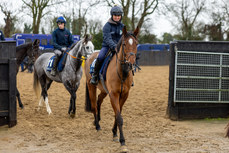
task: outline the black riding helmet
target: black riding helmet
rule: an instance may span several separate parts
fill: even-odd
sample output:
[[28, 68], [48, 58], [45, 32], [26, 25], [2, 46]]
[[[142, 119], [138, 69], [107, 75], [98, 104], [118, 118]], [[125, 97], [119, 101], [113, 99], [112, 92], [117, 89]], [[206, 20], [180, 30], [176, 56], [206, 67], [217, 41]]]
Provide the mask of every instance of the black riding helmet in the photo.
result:
[[122, 8], [119, 7], [119, 6], [116, 6], [112, 7], [112, 8], [110, 12], [111, 16], [115, 15], [122, 16], [123, 14], [123, 12]]

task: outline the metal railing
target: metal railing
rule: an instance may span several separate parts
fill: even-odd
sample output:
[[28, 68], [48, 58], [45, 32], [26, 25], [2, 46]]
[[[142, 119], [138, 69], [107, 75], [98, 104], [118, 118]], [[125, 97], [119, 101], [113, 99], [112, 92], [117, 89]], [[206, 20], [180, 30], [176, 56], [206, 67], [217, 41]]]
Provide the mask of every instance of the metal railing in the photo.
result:
[[183, 102], [204, 103], [229, 103], [229, 53], [204, 52], [188, 51], [181, 51], [175, 50], [175, 69], [174, 92], [174, 102]]

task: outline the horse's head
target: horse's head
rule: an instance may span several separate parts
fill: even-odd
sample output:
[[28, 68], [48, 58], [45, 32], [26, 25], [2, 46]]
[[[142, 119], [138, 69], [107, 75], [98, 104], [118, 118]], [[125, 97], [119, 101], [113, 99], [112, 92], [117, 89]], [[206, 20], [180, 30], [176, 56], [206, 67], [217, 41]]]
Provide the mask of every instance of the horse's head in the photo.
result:
[[31, 45], [32, 45], [30, 49], [27, 50], [27, 56], [30, 58], [28, 59], [29, 61], [30, 62], [34, 63], [35, 61], [35, 59], [38, 55], [40, 40], [39, 39], [35, 39]]
[[138, 42], [137, 37], [139, 32], [139, 28], [137, 27], [133, 33], [129, 32], [127, 32], [126, 27], [125, 25], [123, 29], [123, 34], [121, 39], [120, 40], [118, 44], [118, 49], [120, 50], [123, 57], [123, 61], [121, 61], [127, 64], [132, 66], [135, 62], [136, 59], [137, 49]]
[[84, 38], [83, 42], [83, 46], [82, 55], [86, 57], [94, 52], [94, 46], [92, 42], [92, 39], [90, 35], [86, 35]]

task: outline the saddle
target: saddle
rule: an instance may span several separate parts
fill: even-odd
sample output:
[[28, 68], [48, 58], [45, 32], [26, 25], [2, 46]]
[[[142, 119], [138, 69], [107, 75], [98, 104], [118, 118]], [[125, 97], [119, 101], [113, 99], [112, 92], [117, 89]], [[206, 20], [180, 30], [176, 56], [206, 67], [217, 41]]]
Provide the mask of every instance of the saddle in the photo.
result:
[[[60, 59], [57, 65], [57, 71], [60, 72], [64, 69], [67, 57], [68, 54], [66, 52], [69, 52], [71, 50], [66, 50], [68, 51], [64, 52], [64, 54], [62, 54]], [[50, 72], [51, 72], [52, 68], [53, 68], [53, 64], [55, 59], [55, 55], [53, 56], [49, 59], [49, 60], [46, 70]]]
[[[106, 74], [107, 68], [114, 54], [109, 51], [104, 60], [99, 72], [99, 75], [102, 75], [104, 80], [106, 80]], [[94, 72], [95, 64], [97, 59], [96, 57], [90, 66], [90, 72], [88, 72], [92, 75]], [[100, 77], [99, 78], [100, 80]]]

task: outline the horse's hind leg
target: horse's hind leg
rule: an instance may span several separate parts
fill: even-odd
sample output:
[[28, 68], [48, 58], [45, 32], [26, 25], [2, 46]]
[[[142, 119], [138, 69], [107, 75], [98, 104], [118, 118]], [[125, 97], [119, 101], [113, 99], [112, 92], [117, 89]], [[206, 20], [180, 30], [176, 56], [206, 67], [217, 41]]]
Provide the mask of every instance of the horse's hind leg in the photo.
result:
[[54, 80], [46, 79], [47, 90], [47, 92], [50, 87], [53, 81]]
[[[39, 101], [38, 110], [37, 108], [38, 112], [43, 105], [43, 103], [44, 99], [42, 95], [41, 96]], [[51, 80], [46, 80], [47, 84], [47, 90], [50, 88], [51, 84], [53, 81]]]
[[[45, 76], [44, 75], [39, 79], [41, 86], [42, 90], [41, 95], [42, 96], [44, 100], [46, 105], [46, 109], [49, 115], [52, 113], [51, 109], [49, 105], [48, 100], [47, 87], [49, 83]], [[40, 101], [39, 104], [41, 101], [40, 99]], [[50, 85], [49, 86], [50, 88]]]
[[93, 85], [89, 83], [91, 82], [87, 81], [87, 85], [89, 96], [91, 106], [89, 107], [91, 107], [91, 111], [94, 115], [94, 124], [96, 128], [97, 131], [101, 129], [99, 124], [98, 113], [96, 99], [96, 87]]
[[18, 100], [19, 106], [22, 110], [24, 107], [22, 103], [20, 98], [20, 94], [16, 86], [16, 96]]
[[[43, 103], [44, 99], [42, 95], [41, 94], [41, 98], [40, 98], [37, 110], [39, 111], [43, 105]], [[47, 92], [50, 87], [53, 81], [51, 80], [46, 80], [47, 86]]]
[[107, 95], [107, 93], [105, 93], [101, 92], [98, 96], [97, 105], [98, 117], [98, 121], [102, 120], [101, 119], [100, 113], [101, 105], [103, 101], [103, 100]]
[[40, 110], [43, 105], [43, 99], [44, 101], [42, 94], [39, 101], [39, 104], [37, 110], [37, 111], [41, 111]]

